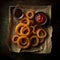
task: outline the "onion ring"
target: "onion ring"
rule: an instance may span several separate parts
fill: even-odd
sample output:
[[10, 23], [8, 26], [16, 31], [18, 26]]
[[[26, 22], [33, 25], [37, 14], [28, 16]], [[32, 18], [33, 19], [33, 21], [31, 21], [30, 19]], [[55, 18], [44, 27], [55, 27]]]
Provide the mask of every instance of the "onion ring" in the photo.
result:
[[20, 49], [25, 49], [29, 47], [30, 45], [30, 41], [28, 37], [26, 36], [22, 36], [18, 38], [17, 43], [18, 47], [22, 48]]
[[32, 26], [31, 26], [33, 34], [36, 34], [35, 28], [38, 26], [36, 25]]
[[26, 17], [30, 19], [32, 19], [34, 16], [34, 11], [31, 9], [26, 12]]
[[39, 38], [37, 36], [33, 35], [32, 37], [31, 35], [30, 42], [31, 40], [31, 44], [34, 48], [35, 47], [39, 44]]
[[21, 35], [21, 28], [23, 27], [27, 27], [27, 25], [22, 23], [20, 23], [16, 26], [15, 30], [16, 34]]
[[[44, 42], [45, 39], [43, 38], [38, 39], [40, 40], [40, 44]], [[42, 33], [41, 33], [42, 35], [44, 34]]]
[[17, 43], [17, 39], [20, 37], [17, 35], [13, 35], [12, 40], [13, 43]]
[[30, 20], [27, 18], [25, 17], [21, 19], [20, 22], [28, 25], [30, 24]]
[[30, 33], [30, 29], [27, 25], [27, 27], [22, 27], [21, 30], [21, 35], [26, 35], [27, 37]]
[[[45, 30], [41, 28], [42, 29], [38, 29], [36, 32], [37, 36], [40, 38], [45, 38], [47, 34]], [[42, 35], [42, 33], [43, 33], [43, 34]], [[40, 36], [40, 34], [41, 34], [41, 35]]]

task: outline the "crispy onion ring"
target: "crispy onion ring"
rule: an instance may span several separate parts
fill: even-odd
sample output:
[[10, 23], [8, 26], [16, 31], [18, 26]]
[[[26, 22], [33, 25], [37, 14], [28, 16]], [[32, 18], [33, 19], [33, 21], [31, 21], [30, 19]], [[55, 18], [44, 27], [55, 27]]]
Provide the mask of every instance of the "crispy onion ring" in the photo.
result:
[[23, 35], [28, 36], [30, 33], [30, 29], [27, 25], [27, 27], [22, 27], [21, 30], [21, 35]]
[[18, 38], [17, 43], [18, 47], [22, 48], [20, 49], [25, 49], [29, 47], [30, 45], [30, 41], [28, 37], [26, 36], [22, 36]]
[[36, 34], [35, 28], [38, 26], [36, 25], [32, 26], [31, 26], [33, 34]]
[[23, 27], [28, 28], [28, 26], [26, 24], [20, 23], [16, 26], [15, 30], [16, 34], [21, 35], [21, 28]]
[[34, 11], [31, 9], [26, 12], [26, 17], [30, 19], [32, 19], [34, 16]]
[[[44, 42], [45, 39], [43, 38], [39, 38], [40, 42], [40, 44]], [[44, 34], [42, 33], [41, 33], [42, 35]]]
[[17, 43], [17, 39], [20, 37], [17, 35], [13, 35], [12, 40], [13, 43]]
[[28, 25], [30, 24], [30, 20], [26, 17], [25, 17], [21, 19], [20, 22]]
[[47, 34], [45, 30], [41, 28], [42, 29], [38, 29], [36, 32], [37, 36], [40, 38], [45, 38]]
[[39, 44], [39, 38], [37, 36], [33, 35], [32, 37], [31, 35], [30, 41], [32, 46], [35, 47]]

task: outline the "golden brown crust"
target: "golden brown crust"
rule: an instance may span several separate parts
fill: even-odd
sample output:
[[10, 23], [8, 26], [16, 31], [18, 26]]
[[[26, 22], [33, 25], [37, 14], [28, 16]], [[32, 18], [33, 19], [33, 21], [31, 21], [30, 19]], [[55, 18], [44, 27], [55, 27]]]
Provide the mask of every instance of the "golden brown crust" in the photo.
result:
[[[37, 36], [40, 38], [45, 38], [47, 34], [45, 30], [41, 28], [42, 29], [38, 29], [36, 32]], [[41, 35], [40, 36], [40, 34], [41, 34]]]
[[[36, 47], [39, 44], [39, 38], [36, 35], [31, 36], [30, 41], [31, 41], [31, 46]], [[33, 40], [35, 40], [33, 41]], [[35, 41], [35, 42], [34, 42]]]
[[32, 33], [35, 34], [36, 34], [36, 30], [35, 32], [37, 25], [33, 25], [35, 26], [31, 26], [32, 30]]
[[27, 25], [22, 23], [20, 23], [16, 26], [15, 31], [15, 33], [19, 35], [21, 35], [21, 28], [23, 27], [27, 27]]
[[[26, 12], [26, 17], [30, 19], [32, 19], [34, 16], [34, 11], [31, 9]], [[31, 14], [31, 16], [28, 15]]]
[[[17, 43], [18, 47], [22, 48], [20, 49], [25, 49], [29, 47], [30, 45], [30, 41], [28, 37], [26, 36], [22, 36], [18, 38]], [[23, 39], [25, 39], [25, 43], [22, 42]]]
[[30, 33], [30, 29], [27, 25], [27, 27], [22, 27], [21, 30], [21, 35], [23, 35], [28, 36]]
[[20, 37], [17, 35], [13, 35], [12, 40], [13, 43], [17, 43], [17, 39]]
[[30, 20], [26, 17], [25, 17], [21, 19], [20, 22], [21, 23], [28, 25], [30, 24]]

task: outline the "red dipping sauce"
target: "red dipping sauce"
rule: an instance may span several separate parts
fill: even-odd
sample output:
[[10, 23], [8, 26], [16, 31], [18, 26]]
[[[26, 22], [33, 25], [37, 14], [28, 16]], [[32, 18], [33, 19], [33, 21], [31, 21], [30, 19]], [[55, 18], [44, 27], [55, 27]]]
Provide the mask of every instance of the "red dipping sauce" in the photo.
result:
[[45, 14], [43, 13], [38, 12], [35, 16], [36, 23], [37, 22], [41, 24], [43, 24], [46, 20], [47, 18]]

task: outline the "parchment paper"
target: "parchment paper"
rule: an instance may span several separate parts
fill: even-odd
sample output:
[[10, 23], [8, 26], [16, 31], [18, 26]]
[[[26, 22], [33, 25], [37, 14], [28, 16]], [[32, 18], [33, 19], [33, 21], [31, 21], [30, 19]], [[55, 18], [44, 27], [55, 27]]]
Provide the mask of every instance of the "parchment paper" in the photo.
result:
[[[48, 37], [46, 38], [44, 43], [41, 45], [35, 48], [28, 49], [26, 50], [22, 50], [19, 48], [17, 47], [19, 46], [13, 45], [15, 44], [11, 43], [11, 47], [10, 45], [12, 52], [18, 52], [16, 53], [25, 52], [31, 52], [40, 53], [38, 54], [43, 53], [50, 53], [52, 49], [52, 43], [51, 36], [52, 38], [53, 27], [51, 25], [47, 25], [49, 26], [45, 28], [48, 33]], [[25, 6], [21, 7], [25, 9], [22, 10], [25, 11], [27, 9], [31, 9], [29, 8], [36, 10], [36, 12], [39, 11], [46, 13], [49, 17], [50, 21], [51, 24], [51, 6], [49, 5], [46, 6]], [[11, 38], [13, 34], [14, 36], [15, 32], [14, 31], [15, 27], [18, 23], [13, 17], [13, 26], [12, 27]], [[11, 14], [9, 12], [9, 21], [11, 21]], [[11, 8], [13, 6], [8, 7]], [[10, 11], [10, 10], [9, 9], [9, 11]], [[16, 22], [17, 22], [17, 23], [16, 24]]]

